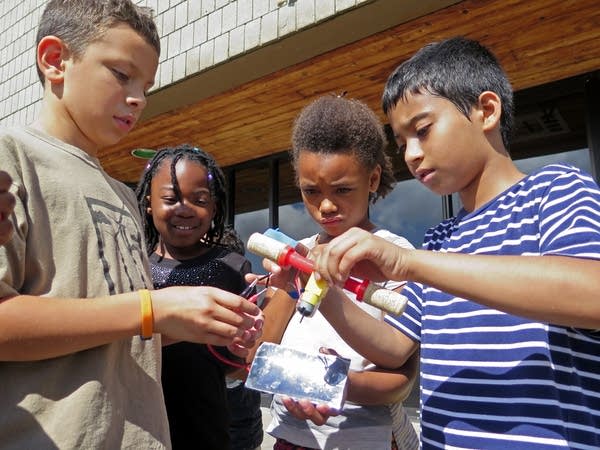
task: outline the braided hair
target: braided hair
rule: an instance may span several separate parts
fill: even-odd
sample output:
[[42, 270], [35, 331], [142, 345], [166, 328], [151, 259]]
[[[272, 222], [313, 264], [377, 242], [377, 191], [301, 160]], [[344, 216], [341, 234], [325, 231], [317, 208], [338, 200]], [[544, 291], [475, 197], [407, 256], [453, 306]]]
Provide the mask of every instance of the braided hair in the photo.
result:
[[151, 190], [151, 183], [156, 173], [164, 163], [169, 162], [172, 183], [176, 198], [181, 200], [181, 193], [176, 175], [176, 165], [181, 160], [187, 160], [196, 162], [206, 168], [208, 173], [208, 183], [211, 196], [215, 203], [215, 215], [211, 223], [211, 227], [203, 238], [203, 242], [211, 246], [221, 246], [220, 242], [224, 234], [227, 199], [226, 183], [224, 173], [211, 155], [199, 148], [185, 144], [177, 146], [160, 149], [148, 163], [143, 173], [135, 191], [142, 218], [147, 249], [149, 254], [153, 253], [159, 241], [159, 234], [154, 225], [152, 215], [146, 212], [150, 205], [149, 199]]

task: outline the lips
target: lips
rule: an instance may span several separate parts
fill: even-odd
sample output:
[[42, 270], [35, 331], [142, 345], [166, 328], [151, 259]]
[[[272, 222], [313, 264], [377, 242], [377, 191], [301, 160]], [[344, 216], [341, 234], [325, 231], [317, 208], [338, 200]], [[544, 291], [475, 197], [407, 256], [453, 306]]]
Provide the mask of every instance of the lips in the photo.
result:
[[197, 226], [181, 225], [171, 225], [176, 229], [182, 231], [189, 231], [193, 230], [197, 228]]
[[115, 116], [115, 120], [120, 128], [125, 131], [128, 131], [132, 129], [136, 121], [134, 116], [130, 115], [125, 115], [127, 116]]
[[417, 179], [423, 183], [427, 183], [430, 179], [435, 170], [432, 169], [421, 169], [417, 170], [416, 175]]
[[343, 220], [339, 217], [334, 217], [332, 218], [322, 218], [319, 222], [323, 225], [330, 225], [339, 223]]

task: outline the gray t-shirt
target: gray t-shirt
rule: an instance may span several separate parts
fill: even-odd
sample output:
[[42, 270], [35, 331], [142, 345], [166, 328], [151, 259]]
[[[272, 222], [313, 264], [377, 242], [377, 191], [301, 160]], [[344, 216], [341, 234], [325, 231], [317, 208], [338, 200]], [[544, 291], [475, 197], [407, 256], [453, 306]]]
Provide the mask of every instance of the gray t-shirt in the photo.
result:
[[[152, 286], [135, 196], [127, 186], [111, 178], [103, 171], [98, 160], [77, 148], [30, 128], [0, 131], [0, 167], [9, 173], [14, 182], [11, 190], [17, 198], [14, 216], [15, 232], [12, 240], [0, 250], [0, 298], [21, 294], [63, 298], [89, 298], [121, 293]], [[0, 446], [4, 449], [45, 448], [170, 448], [168, 426], [160, 382], [160, 336], [144, 342], [136, 337], [64, 356], [33, 362], [0, 362]]]

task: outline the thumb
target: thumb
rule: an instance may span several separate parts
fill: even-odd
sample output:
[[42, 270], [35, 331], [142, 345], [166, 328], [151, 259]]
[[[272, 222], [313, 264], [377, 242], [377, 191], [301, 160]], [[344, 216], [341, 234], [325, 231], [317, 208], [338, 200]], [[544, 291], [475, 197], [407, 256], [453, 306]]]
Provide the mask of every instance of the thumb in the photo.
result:
[[319, 352], [324, 354], [336, 356], [340, 356], [334, 349], [325, 347], [320, 347], [319, 350]]

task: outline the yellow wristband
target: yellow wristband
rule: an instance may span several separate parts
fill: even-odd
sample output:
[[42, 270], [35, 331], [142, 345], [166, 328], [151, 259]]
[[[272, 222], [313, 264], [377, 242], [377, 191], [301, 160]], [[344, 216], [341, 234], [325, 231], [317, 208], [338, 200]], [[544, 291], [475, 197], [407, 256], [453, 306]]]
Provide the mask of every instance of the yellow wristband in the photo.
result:
[[140, 296], [141, 314], [141, 332], [140, 336], [142, 340], [147, 340], [152, 338], [153, 334], [153, 318], [152, 301], [150, 291], [147, 289], [142, 289], [138, 291]]

